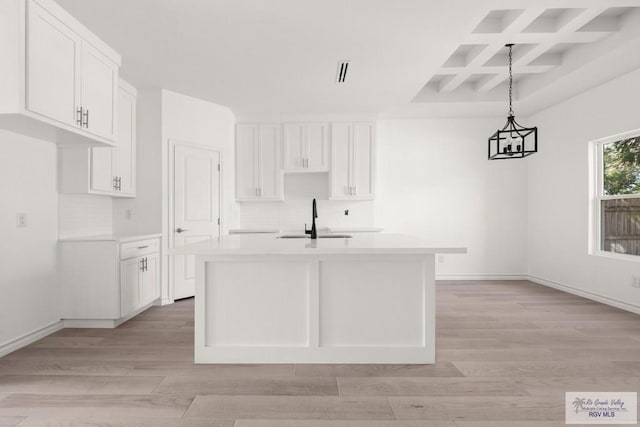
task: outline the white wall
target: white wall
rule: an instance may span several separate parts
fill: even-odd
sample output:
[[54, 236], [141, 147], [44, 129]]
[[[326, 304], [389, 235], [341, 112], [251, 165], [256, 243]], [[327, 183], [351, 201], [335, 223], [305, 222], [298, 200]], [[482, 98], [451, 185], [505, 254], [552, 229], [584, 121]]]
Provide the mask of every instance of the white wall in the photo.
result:
[[428, 119], [382, 120], [378, 121], [378, 196], [375, 202], [376, 224], [389, 232], [415, 235], [435, 245], [468, 247], [468, 255], [444, 255], [444, 262], [437, 263], [437, 274], [442, 278], [450, 277], [497, 276], [521, 276], [526, 274], [527, 200], [526, 163], [521, 160], [505, 161], [487, 161], [487, 137], [504, 124], [506, 117], [475, 119]]
[[[233, 201], [233, 185], [234, 181], [233, 160], [234, 116], [228, 108], [212, 103], [165, 90], [138, 90], [137, 186], [137, 197], [133, 199], [115, 199], [113, 203], [113, 225], [115, 234], [136, 234], [163, 233], [162, 289], [161, 296], [164, 303], [172, 301], [172, 294], [169, 288], [168, 226], [169, 156], [169, 141], [178, 141], [220, 149], [222, 153], [223, 184], [222, 193], [222, 220], [223, 232], [237, 223], [237, 214], [236, 205]], [[131, 218], [127, 220], [127, 211], [131, 211]]]
[[[233, 202], [234, 174], [234, 128], [235, 118], [231, 110], [226, 107], [169, 91], [162, 90], [162, 101], [163, 109], [162, 113], [163, 139], [167, 144], [169, 140], [180, 141], [215, 148], [222, 151], [222, 223], [223, 232], [237, 221], [237, 213]], [[163, 164], [168, 165], [167, 160]], [[169, 151], [165, 150], [165, 154]]]
[[640, 115], [638, 111], [638, 100], [640, 96], [640, 70], [637, 70], [534, 115], [529, 121], [540, 128], [540, 152], [528, 159], [529, 179], [529, 232], [528, 236], [529, 274], [537, 278], [633, 305], [640, 309], [640, 290], [631, 287], [631, 275], [640, 275], [640, 266], [638, 262], [618, 260], [588, 255], [588, 229], [589, 187], [588, 142], [598, 138], [640, 128]]
[[[0, 212], [0, 281], [0, 347], [10, 341], [58, 321], [56, 249], [58, 234], [58, 197], [56, 187], [56, 145], [0, 130], [0, 193], [2, 197]], [[16, 215], [19, 211], [27, 213], [28, 228], [16, 228]]]
[[[162, 155], [162, 92], [158, 90], [138, 90], [137, 105], [136, 194], [136, 199], [114, 199], [113, 206], [113, 229], [114, 233], [123, 235], [161, 233], [162, 229]], [[129, 209], [132, 216], [128, 219], [126, 213]]]

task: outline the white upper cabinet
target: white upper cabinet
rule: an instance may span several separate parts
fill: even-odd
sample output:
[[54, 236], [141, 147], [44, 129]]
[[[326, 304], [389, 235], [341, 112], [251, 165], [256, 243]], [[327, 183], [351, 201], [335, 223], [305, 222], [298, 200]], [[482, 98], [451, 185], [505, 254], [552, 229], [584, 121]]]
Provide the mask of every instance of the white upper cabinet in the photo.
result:
[[283, 125], [284, 164], [285, 171], [302, 171], [305, 169], [306, 137], [306, 128], [304, 124], [292, 123], [288, 123]]
[[1, 37], [0, 44], [0, 73], [3, 77], [3, 83], [0, 87], [0, 126], [7, 129], [65, 145], [79, 144], [88, 145], [113, 145], [116, 138], [116, 122], [118, 75], [121, 57], [52, 0], [2, 0], [0, 18]]
[[136, 175], [136, 89], [121, 79], [117, 94], [118, 113], [116, 147], [94, 147], [88, 148], [75, 146], [71, 147], [60, 147], [59, 152], [59, 189], [61, 193], [81, 193], [98, 194], [122, 197], [134, 197], [136, 193], [135, 179]]
[[137, 112], [137, 91], [132, 86], [121, 80], [118, 92], [118, 99], [117, 142], [117, 146], [114, 150], [114, 158], [112, 162], [113, 176], [118, 180], [118, 192], [122, 195], [128, 195], [132, 196], [136, 194], [136, 164]]
[[115, 148], [95, 147], [90, 149], [90, 180], [89, 189], [93, 191], [104, 192], [109, 192], [114, 191], [116, 182], [113, 172], [113, 167], [115, 160]]
[[283, 200], [283, 182], [281, 160], [281, 149], [279, 125], [273, 124], [238, 124], [236, 128], [236, 199], [240, 201]]
[[87, 43], [83, 41], [81, 55], [81, 98], [80, 107], [82, 111], [82, 127], [92, 134], [111, 140], [114, 139], [116, 127], [116, 109], [118, 82], [118, 68], [110, 59]]
[[285, 123], [283, 127], [284, 163], [284, 168], [285, 172], [327, 172], [329, 169], [329, 138], [328, 125], [325, 123]]
[[34, 2], [30, 2], [28, 15], [26, 85], [27, 89], [26, 108], [30, 111], [69, 126], [79, 126], [79, 116], [78, 112], [80, 96], [79, 91], [80, 73], [78, 60], [81, 47], [81, 38], [54, 16]]
[[373, 123], [331, 123], [331, 148], [330, 199], [347, 199], [364, 200], [373, 199], [375, 195], [374, 187], [375, 183], [375, 132]]

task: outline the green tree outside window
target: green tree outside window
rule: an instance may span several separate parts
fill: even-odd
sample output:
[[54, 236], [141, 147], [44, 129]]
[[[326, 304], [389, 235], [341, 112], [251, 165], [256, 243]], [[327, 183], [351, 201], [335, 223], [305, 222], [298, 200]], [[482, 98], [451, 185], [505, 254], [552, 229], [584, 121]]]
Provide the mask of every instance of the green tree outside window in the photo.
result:
[[606, 195], [621, 195], [636, 194], [640, 193], [640, 137], [634, 137], [605, 145], [603, 153], [604, 167], [604, 191]]

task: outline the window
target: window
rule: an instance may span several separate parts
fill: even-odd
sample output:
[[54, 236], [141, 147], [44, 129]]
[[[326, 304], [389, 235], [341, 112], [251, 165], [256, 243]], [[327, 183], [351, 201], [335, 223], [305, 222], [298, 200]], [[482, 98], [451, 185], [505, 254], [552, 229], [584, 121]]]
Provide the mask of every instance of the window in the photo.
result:
[[592, 181], [594, 185], [592, 219], [593, 240], [592, 247], [598, 252], [603, 252], [633, 256], [640, 256], [640, 130], [630, 132], [593, 142], [595, 179]]

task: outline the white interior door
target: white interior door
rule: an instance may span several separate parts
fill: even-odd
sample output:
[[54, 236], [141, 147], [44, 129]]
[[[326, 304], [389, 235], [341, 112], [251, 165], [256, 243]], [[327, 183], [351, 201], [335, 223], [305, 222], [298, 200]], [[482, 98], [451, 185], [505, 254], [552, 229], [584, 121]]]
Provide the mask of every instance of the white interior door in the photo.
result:
[[[174, 145], [173, 193], [173, 247], [179, 247], [193, 243], [210, 240], [219, 237], [220, 199], [220, 157], [219, 152], [206, 149], [182, 145]], [[195, 261], [193, 256], [172, 256], [174, 299], [186, 298], [195, 295]]]

